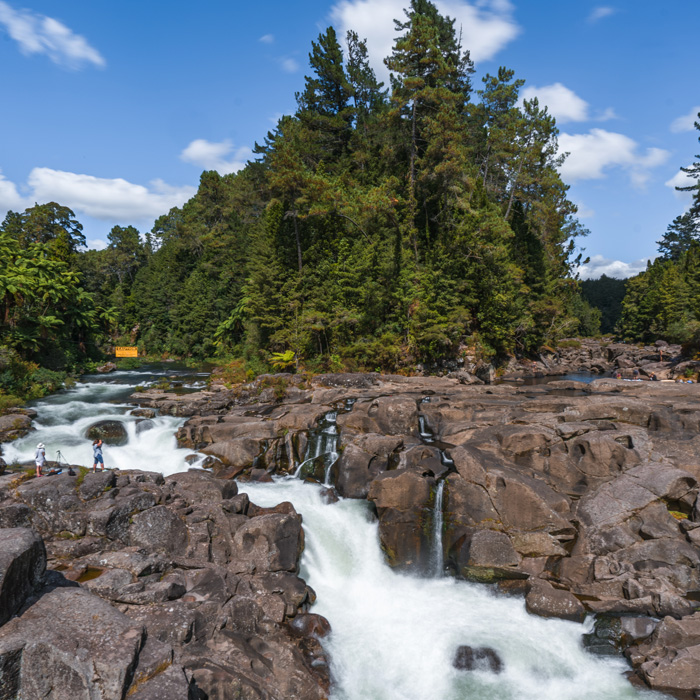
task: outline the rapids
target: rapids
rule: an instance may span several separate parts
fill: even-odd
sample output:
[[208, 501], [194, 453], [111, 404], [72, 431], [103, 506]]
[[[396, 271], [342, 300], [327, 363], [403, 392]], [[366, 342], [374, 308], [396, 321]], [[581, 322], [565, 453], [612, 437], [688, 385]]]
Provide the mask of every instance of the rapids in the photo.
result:
[[[286, 476], [271, 483], [238, 483], [241, 490], [262, 507], [290, 500], [303, 518], [306, 539], [300, 574], [319, 596], [312, 610], [330, 620], [332, 633], [323, 643], [331, 660], [333, 687], [330, 700], [588, 700], [661, 699], [661, 694], [634, 689], [622, 675], [628, 669], [623, 659], [595, 657], [584, 650], [581, 635], [592, 628], [591, 618], [585, 625], [528, 615], [522, 599], [499, 596], [489, 587], [442, 577], [442, 561], [436, 557], [434, 579], [397, 574], [386, 565], [379, 543], [378, 527], [367, 501], [344, 499], [330, 505], [323, 499], [323, 487]], [[130, 439], [124, 447], [104, 446], [107, 467], [156, 470], [168, 475], [188, 468], [185, 457], [193, 451], [178, 448], [174, 435], [184, 419], [165, 416], [154, 418], [154, 428], [137, 435], [127, 399], [137, 385], [146, 386], [161, 377], [177, 375], [177, 370], [171, 368], [84, 377], [78, 385], [32, 404], [39, 413], [34, 423], [36, 429], [23, 439], [2, 446], [7, 463], [32, 461], [36, 442], [45, 442], [48, 460], [54, 460], [58, 449], [68, 463], [92, 465], [91, 441], [83, 436], [89, 424], [104, 418], [124, 421]], [[494, 648], [504, 664], [500, 675], [485, 669], [468, 672], [455, 670], [452, 662], [459, 645]], [[307, 459], [328, 455], [329, 465], [338, 457], [334, 416], [328, 415], [309, 450]], [[197, 388], [205, 375], [192, 377], [182, 370], [183, 386]], [[434, 528], [435, 547], [440, 546], [441, 527]]]
[[152, 428], [137, 434], [136, 425], [139, 419], [127, 414], [136, 406], [125, 402], [138, 386], [149, 386], [166, 377], [174, 377], [181, 380], [183, 390], [202, 388], [208, 375], [204, 373], [195, 374], [190, 370], [157, 366], [149, 370], [118, 371], [105, 375], [85, 375], [73, 387], [31, 403], [38, 414], [32, 425], [36, 428], [23, 438], [3, 445], [3, 457], [8, 464], [33, 462], [36, 445], [41, 441], [45, 444], [47, 461], [92, 467], [93, 455], [91, 441], [84, 435], [89, 426], [100, 420], [115, 420], [123, 423], [128, 435], [128, 442], [122, 446], [105, 445], [103, 449], [105, 466], [111, 468], [159, 471], [167, 475], [189, 468], [184, 459], [193, 451], [178, 448], [174, 433], [186, 419], [169, 416], [158, 416], [152, 420]]

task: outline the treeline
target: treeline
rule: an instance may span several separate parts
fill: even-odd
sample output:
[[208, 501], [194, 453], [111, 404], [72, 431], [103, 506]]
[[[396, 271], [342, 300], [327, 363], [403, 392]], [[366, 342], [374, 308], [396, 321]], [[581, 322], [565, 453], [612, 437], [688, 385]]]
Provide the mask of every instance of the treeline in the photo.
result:
[[5, 288], [2, 344], [30, 353], [86, 351], [104, 340], [137, 345], [146, 352], [190, 356], [236, 355], [263, 366], [272, 353], [288, 352], [311, 367], [390, 368], [455, 356], [468, 345], [485, 357], [530, 352], [595, 321], [573, 278], [575, 238], [583, 233], [558, 171], [557, 128], [554, 120], [536, 99], [520, 101], [522, 82], [506, 67], [484, 77], [478, 90], [472, 83], [474, 67], [457, 27], [428, 0], [413, 0], [404, 18], [396, 22], [397, 38], [385, 63], [392, 75], [389, 87], [379, 82], [369, 64], [366, 45], [354, 32], [347, 33], [345, 51], [331, 26], [311, 45], [310, 70], [293, 116], [285, 116], [255, 149], [256, 159], [235, 176], [203, 172], [197, 194], [182, 207], [167, 212], [144, 237], [132, 227], [114, 227], [106, 250], [79, 252], [84, 240], [71, 212], [56, 205], [45, 205], [63, 217], [46, 241], [30, 220], [42, 206], [21, 214], [10, 213], [1, 227], [2, 241], [17, 248], [27, 235], [38, 245], [27, 261], [20, 249], [13, 252], [18, 265], [55, 265], [48, 277], [64, 286], [49, 293], [50, 303]]
[[[691, 204], [687, 212], [675, 218], [658, 244], [660, 255], [640, 274], [626, 282], [621, 318], [618, 327], [619, 335], [628, 340], [650, 341], [661, 338], [671, 342], [686, 344], [688, 352], [700, 352], [700, 159], [688, 167], [680, 169], [696, 182], [687, 186], [675, 189], [692, 193]], [[700, 131], [700, 113], [694, 127]]]

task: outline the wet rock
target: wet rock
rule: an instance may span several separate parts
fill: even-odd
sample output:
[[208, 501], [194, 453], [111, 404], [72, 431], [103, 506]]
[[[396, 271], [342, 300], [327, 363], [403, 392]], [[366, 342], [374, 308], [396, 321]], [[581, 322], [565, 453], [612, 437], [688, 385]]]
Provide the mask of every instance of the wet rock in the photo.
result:
[[138, 409], [134, 409], [129, 412], [129, 415], [140, 418], [149, 419], [153, 419], [156, 415], [156, 411], [152, 409], [144, 408], [140, 408]]
[[397, 470], [380, 474], [371, 484], [368, 497], [375, 504], [379, 517], [379, 531], [381, 544], [389, 564], [400, 569], [421, 572], [429, 565], [431, 550], [430, 524], [432, 520], [432, 511], [430, 504], [432, 492], [433, 480], [423, 477], [415, 471]]
[[101, 439], [105, 444], [119, 446], [128, 443], [128, 435], [125, 427], [123, 423], [119, 421], [109, 420], [103, 420], [95, 423], [88, 427], [85, 433], [86, 438], [90, 440]]
[[117, 369], [117, 365], [112, 362], [108, 362], [96, 368], [97, 373], [109, 373]]
[[148, 419], [144, 419], [136, 421], [135, 431], [137, 435], [152, 429], [155, 428], [155, 424], [152, 420]]
[[28, 596], [38, 589], [46, 567], [46, 554], [43, 542], [34, 531], [24, 528], [0, 528], [0, 626], [8, 621], [20, 608]]
[[666, 617], [657, 627], [649, 639], [641, 644], [628, 650], [627, 655], [640, 674], [652, 689], [675, 694], [690, 693], [700, 688], [700, 612], [677, 620]]
[[499, 674], [503, 669], [503, 663], [497, 652], [493, 649], [489, 647], [471, 647], [466, 645], [458, 647], [453, 660], [453, 665], [457, 670], [472, 671], [478, 670], [483, 671], [489, 671], [495, 674]]

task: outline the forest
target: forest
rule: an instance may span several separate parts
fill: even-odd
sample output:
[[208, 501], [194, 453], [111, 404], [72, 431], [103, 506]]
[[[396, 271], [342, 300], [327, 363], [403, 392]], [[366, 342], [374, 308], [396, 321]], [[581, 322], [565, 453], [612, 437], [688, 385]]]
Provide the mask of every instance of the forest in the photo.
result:
[[[575, 276], [582, 259], [578, 238], [586, 234], [557, 169], [565, 156], [558, 153], [556, 121], [536, 99], [522, 100], [519, 93], [525, 81], [503, 66], [474, 84], [474, 63], [453, 22], [427, 0], [413, 0], [404, 17], [397, 19], [394, 49], [384, 61], [391, 75], [389, 86], [378, 81], [369, 63], [366, 43], [352, 30], [342, 39], [331, 26], [312, 43], [304, 89], [296, 95], [296, 113], [283, 117], [255, 148], [255, 159], [234, 175], [203, 171], [195, 197], [157, 218], [152, 230], [142, 233], [131, 226], [114, 226], [104, 250], [87, 250], [81, 225], [71, 210], [57, 203], [38, 204], [22, 213], [10, 211], [0, 227], [0, 392], [30, 395], [68, 372], [105, 357], [114, 345], [137, 345], [142, 355], [237, 360], [243, 372], [254, 375], [272, 368], [302, 367], [310, 371], [368, 370], [409, 371], [418, 363], [438, 363], [469, 351], [487, 360], [531, 353], [566, 336], [598, 334], [607, 318]], [[699, 199], [696, 191], [694, 208], [668, 228], [661, 258], [628, 283], [618, 330], [628, 340], [699, 333], [700, 251], [697, 244]], [[697, 163], [689, 174], [700, 177]]]

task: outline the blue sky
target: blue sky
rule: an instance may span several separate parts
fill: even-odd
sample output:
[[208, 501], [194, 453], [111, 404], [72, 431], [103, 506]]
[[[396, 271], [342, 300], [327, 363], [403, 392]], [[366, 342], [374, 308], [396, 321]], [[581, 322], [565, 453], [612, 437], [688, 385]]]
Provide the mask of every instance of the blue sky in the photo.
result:
[[[210, 0], [197, 6], [177, 0], [105, 3], [91, 1], [0, 0], [0, 73], [3, 87], [0, 114], [0, 215], [52, 199], [74, 210], [92, 247], [102, 247], [113, 224], [131, 224], [148, 231], [156, 217], [194, 194], [202, 168], [231, 172], [240, 167], [282, 114], [295, 111], [294, 93], [303, 87], [311, 41], [331, 23], [341, 33], [351, 27], [367, 40], [378, 73], [394, 37], [392, 18], [401, 16], [401, 0], [354, 0], [250, 3]], [[561, 171], [590, 235], [581, 242], [593, 263], [581, 274], [626, 276], [642, 269], [669, 224], [690, 202], [672, 189], [679, 180], [679, 168], [692, 162], [699, 149], [693, 118], [700, 109], [696, 31], [700, 24], [700, 2], [564, 2], [557, 0], [446, 0], [435, 4], [456, 20], [476, 64], [475, 86], [483, 75], [505, 64], [525, 80], [524, 97], [538, 96], [558, 119], [561, 150], [571, 153]]]

